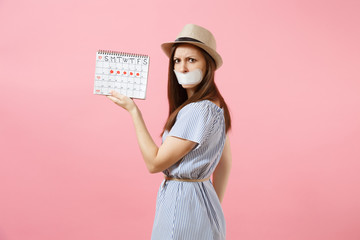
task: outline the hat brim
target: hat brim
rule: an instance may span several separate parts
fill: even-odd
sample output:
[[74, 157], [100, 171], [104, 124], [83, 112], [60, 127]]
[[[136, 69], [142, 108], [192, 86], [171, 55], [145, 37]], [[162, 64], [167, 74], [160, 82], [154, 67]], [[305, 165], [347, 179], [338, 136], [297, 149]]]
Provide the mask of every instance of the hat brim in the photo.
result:
[[173, 42], [168, 42], [161, 44], [161, 47], [165, 54], [170, 58], [171, 50], [172, 46], [175, 44], [181, 43], [185, 43], [189, 44], [194, 45], [203, 49], [214, 59], [216, 65], [216, 69], [220, 68], [223, 63], [221, 56], [214, 50], [211, 48], [202, 43], [195, 42], [191, 41], [175, 41]]

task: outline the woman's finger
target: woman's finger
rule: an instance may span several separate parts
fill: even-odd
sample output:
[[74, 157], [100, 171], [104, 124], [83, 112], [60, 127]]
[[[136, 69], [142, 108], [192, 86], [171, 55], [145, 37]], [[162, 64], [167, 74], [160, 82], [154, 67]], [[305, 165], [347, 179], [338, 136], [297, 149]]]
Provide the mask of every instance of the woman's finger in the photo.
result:
[[119, 98], [122, 98], [124, 95], [114, 90], [110, 90], [111, 97], [112, 96]]
[[116, 104], [120, 106], [128, 111], [134, 107], [135, 105], [135, 104], [131, 98], [127, 97], [127, 96], [113, 90], [111, 90], [110, 93], [112, 95], [107, 95], [106, 97], [108, 98]]
[[107, 95], [106, 97], [110, 99], [111, 100], [116, 103], [119, 99], [115, 97]]

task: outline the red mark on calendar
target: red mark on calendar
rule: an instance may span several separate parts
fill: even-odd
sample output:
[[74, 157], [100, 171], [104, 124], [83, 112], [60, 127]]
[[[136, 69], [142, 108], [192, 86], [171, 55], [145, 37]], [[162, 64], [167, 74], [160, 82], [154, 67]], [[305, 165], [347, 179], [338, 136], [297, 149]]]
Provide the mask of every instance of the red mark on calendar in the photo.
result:
[[120, 74], [120, 71], [117, 71], [117, 74]]
[[97, 79], [100, 79], [100, 76], [97, 76]]
[[125, 71], [122, 73], [125, 75], [128, 73]]
[[97, 88], [96, 92], [100, 92], [99, 88], [98, 90]]
[[133, 72], [130, 72], [131, 77], [133, 74]]
[[137, 73], [136, 72], [136, 76], [139, 76], [141, 74]]
[[102, 56], [98, 56], [99, 59], [102, 59]]
[[110, 69], [110, 73], [113, 73], [115, 71], [111, 70]]

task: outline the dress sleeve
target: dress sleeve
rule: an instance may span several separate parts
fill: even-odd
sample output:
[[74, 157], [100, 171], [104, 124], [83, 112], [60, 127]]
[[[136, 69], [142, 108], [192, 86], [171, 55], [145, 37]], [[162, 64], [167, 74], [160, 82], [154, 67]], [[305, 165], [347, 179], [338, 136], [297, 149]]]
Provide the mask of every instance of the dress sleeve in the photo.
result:
[[208, 105], [201, 103], [197, 102], [195, 103], [191, 103], [182, 108], [179, 112], [177, 116], [176, 121], [169, 133], [168, 136], [174, 136], [180, 138], [189, 140], [198, 143], [198, 147], [203, 143], [204, 143], [210, 134], [211, 128], [212, 130], [213, 115]]

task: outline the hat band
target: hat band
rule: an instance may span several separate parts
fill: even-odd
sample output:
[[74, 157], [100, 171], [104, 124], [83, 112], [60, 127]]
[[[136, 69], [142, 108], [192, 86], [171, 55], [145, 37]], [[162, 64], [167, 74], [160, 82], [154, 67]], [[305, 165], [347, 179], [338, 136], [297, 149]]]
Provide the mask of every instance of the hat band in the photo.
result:
[[198, 42], [204, 44], [204, 43], [196, 39], [188, 37], [179, 37], [181, 38], [177, 38], [175, 41], [175, 42], [182, 41], [187, 41]]

